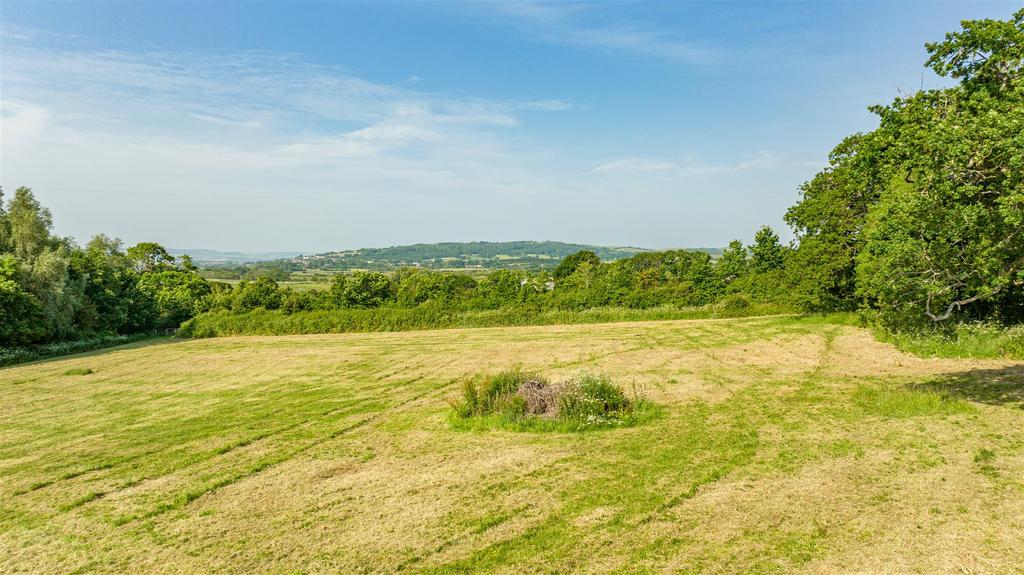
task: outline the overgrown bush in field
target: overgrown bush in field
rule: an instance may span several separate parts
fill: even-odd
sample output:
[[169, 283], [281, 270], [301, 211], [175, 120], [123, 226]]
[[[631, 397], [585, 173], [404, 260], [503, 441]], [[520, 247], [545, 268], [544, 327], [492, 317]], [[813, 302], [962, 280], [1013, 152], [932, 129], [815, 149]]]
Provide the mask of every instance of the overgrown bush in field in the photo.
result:
[[462, 399], [452, 402], [452, 420], [454, 427], [462, 429], [485, 429], [498, 427], [519, 430], [548, 431], [574, 431], [635, 425], [655, 416], [654, 406], [639, 394], [630, 397], [607, 377], [585, 374], [563, 382], [551, 383], [544, 377], [517, 369], [513, 369], [489, 376], [463, 382]]

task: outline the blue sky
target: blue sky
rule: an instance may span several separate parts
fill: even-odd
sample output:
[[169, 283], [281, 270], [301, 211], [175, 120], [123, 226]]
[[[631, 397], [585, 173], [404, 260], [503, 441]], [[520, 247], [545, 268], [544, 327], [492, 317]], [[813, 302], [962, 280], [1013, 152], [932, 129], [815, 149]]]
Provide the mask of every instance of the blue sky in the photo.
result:
[[1023, 3], [532, 3], [131, 2], [93, 3], [0, 3], [0, 183], [7, 192], [26, 184], [53, 210], [57, 232], [83, 241], [99, 231], [131, 242], [155, 240], [168, 246], [250, 251], [275, 250], [315, 251], [419, 242], [532, 239], [653, 247], [719, 246], [767, 224], [789, 237], [781, 217], [798, 196], [798, 186], [823, 166], [829, 150], [846, 135], [876, 125], [866, 106], [889, 101], [900, 92], [944, 84], [923, 67], [925, 42], [938, 40], [965, 18], [1007, 18]]

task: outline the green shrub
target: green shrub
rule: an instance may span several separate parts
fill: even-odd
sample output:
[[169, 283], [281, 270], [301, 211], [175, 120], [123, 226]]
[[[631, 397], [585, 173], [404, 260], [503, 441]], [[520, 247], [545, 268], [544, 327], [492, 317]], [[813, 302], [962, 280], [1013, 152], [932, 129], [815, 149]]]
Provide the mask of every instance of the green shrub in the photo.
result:
[[650, 418], [655, 413], [654, 406], [639, 395], [630, 398], [606, 377], [586, 374], [570, 380], [553, 384], [542, 377], [514, 369], [491, 376], [466, 381], [463, 385], [461, 400], [452, 403], [452, 423], [456, 428], [477, 430], [495, 428], [536, 431], [574, 431], [635, 425]]
[[739, 293], [735, 293], [725, 297], [714, 306], [717, 316], [722, 317], [739, 317], [747, 314], [752, 306], [750, 299], [746, 295]]

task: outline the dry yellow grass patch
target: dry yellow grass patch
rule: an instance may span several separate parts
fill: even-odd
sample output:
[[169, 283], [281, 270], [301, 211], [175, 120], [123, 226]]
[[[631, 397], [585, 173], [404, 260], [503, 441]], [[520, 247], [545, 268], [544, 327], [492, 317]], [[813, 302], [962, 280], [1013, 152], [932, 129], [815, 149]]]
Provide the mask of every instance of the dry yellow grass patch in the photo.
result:
[[[877, 342], [864, 330], [786, 318], [686, 321], [313, 336], [227, 338], [142, 345], [0, 370], [0, 572], [221, 572], [680, 572], [725, 573], [937, 572], [1004, 573], [1024, 565], [1024, 414], [1016, 400], [1024, 386], [1022, 366], [999, 361], [918, 360]], [[662, 408], [662, 416], [641, 427], [576, 434], [454, 431], [448, 424], [446, 400], [456, 396], [460, 379], [518, 364], [558, 380], [586, 370], [607, 374], [626, 389], [637, 386]], [[64, 376], [72, 368], [93, 369], [88, 376]]]

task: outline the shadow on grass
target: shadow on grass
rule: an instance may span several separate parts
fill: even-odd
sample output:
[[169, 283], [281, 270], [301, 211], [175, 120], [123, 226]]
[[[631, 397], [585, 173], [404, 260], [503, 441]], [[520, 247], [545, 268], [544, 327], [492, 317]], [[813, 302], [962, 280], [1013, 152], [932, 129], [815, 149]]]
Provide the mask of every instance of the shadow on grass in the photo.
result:
[[0, 366], [0, 372], [10, 369], [25, 366], [43, 364], [70, 359], [100, 356], [117, 351], [133, 349], [137, 349], [186, 341], [172, 336], [164, 336], [160, 335], [138, 340], [131, 342], [114, 345], [63, 355], [56, 355], [9, 365]]
[[1024, 409], [1024, 364], [994, 369], [978, 369], [950, 374], [927, 383], [915, 385], [913, 389], [921, 389], [984, 404], [1009, 406]]

